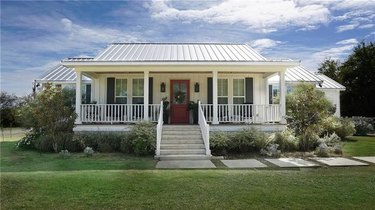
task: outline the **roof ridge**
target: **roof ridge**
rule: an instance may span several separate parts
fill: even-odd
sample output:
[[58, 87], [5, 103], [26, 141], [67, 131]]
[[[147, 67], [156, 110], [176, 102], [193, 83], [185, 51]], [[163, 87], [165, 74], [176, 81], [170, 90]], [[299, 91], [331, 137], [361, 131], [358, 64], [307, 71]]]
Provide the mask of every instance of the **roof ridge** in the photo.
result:
[[205, 44], [222, 45], [246, 45], [245, 43], [241, 43], [223, 42], [113, 42], [109, 44]]

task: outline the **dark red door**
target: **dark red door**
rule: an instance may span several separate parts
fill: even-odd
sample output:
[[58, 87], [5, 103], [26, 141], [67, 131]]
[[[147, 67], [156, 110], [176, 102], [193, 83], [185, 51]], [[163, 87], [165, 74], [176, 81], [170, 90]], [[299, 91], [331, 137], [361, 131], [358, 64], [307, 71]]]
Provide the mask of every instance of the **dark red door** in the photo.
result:
[[171, 89], [170, 87], [171, 93], [171, 123], [179, 123], [183, 124], [185, 123], [189, 123], [189, 113], [188, 109], [189, 97], [189, 80], [171, 80]]

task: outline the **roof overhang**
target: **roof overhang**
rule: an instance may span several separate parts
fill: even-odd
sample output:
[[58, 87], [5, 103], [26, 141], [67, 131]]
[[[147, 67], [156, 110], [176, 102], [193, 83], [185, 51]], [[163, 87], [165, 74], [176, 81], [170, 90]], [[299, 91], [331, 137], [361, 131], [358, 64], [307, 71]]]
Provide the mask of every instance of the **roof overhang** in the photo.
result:
[[197, 66], [195, 65], [202, 66], [224, 66], [222, 65], [228, 66], [232, 65], [237, 66], [274, 66], [293, 67], [298, 65], [301, 63], [298, 61], [267, 61], [245, 62], [194, 62], [196, 61], [188, 62], [180, 62], [176, 61], [160, 62], [157, 61], [153, 62], [130, 62], [108, 61], [67, 61], [63, 60], [61, 63], [65, 66], [69, 67], [86, 66], [168, 66], [172, 65], [177, 66]]

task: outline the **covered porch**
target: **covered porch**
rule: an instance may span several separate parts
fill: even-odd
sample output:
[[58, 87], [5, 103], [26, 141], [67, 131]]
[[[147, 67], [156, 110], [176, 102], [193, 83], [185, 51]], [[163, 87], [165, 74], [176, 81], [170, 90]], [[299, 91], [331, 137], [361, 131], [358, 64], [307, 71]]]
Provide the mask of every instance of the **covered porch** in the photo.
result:
[[[77, 125], [88, 124], [102, 125], [109, 124], [131, 124], [140, 121], [147, 121], [158, 122], [163, 111], [168, 113], [168, 120], [163, 123], [176, 124], [191, 124], [192, 118], [188, 110], [189, 102], [193, 101], [199, 103], [198, 108], [202, 113], [207, 123], [212, 125], [225, 124], [285, 124], [285, 92], [285, 72], [286, 68], [278, 66], [273, 68], [267, 67], [232, 66], [228, 68], [217, 67], [210, 71], [205, 66], [187, 68], [164, 66], [165, 67], [156, 66], [152, 68], [128, 67], [96, 67], [76, 68], [76, 101]], [[281, 91], [279, 104], [270, 104], [271, 93], [267, 81], [272, 75], [280, 75], [279, 84]], [[83, 75], [92, 78], [92, 102], [83, 104], [81, 100], [81, 85]], [[169, 102], [168, 110], [163, 110], [163, 98]]]

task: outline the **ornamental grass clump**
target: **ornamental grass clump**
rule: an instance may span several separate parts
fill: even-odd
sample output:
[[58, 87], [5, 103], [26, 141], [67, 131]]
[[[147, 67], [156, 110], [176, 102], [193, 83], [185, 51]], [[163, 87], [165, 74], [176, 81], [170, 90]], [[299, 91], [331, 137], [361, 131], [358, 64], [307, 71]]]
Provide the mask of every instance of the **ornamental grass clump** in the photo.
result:
[[85, 153], [86, 157], [92, 157], [94, 153], [94, 150], [90, 147], [86, 147], [84, 150], [84, 155]]

